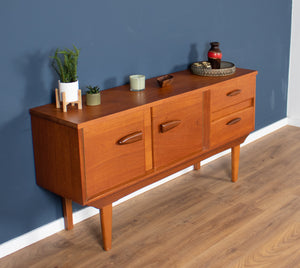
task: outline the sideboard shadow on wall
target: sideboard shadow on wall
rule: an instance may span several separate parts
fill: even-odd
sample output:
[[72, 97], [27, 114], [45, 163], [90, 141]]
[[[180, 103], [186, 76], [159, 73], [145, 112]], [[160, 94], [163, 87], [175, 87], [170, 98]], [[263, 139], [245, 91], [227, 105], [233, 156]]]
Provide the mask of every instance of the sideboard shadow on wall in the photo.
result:
[[240, 145], [254, 128], [255, 118], [255, 92], [257, 71], [237, 68], [235, 73], [229, 76], [217, 77], [203, 77], [191, 74], [188, 70], [172, 73], [173, 79], [172, 85], [164, 90], [157, 84], [157, 78], [146, 79], [146, 90], [137, 93], [129, 91], [129, 84], [102, 91], [102, 104], [94, 107], [83, 105], [82, 110], [70, 109], [66, 114], [55, 108], [54, 103], [30, 109], [37, 184], [62, 197], [66, 229], [73, 229], [72, 212], [72, 201], [85, 206], [92, 206], [100, 209], [102, 234], [105, 250], [110, 250], [112, 242], [112, 203], [124, 196], [193, 164], [195, 170], [200, 170], [200, 161], [229, 148], [232, 150], [232, 182], [238, 180], [238, 172]]

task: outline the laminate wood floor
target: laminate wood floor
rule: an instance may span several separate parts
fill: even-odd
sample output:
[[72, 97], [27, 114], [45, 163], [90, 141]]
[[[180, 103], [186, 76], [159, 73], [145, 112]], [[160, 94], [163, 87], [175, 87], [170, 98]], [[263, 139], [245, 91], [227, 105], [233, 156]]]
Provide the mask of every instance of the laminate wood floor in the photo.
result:
[[300, 267], [300, 128], [287, 126], [241, 149], [239, 179], [237, 183], [230, 183], [230, 159], [229, 155], [203, 166], [199, 171], [193, 171], [161, 186], [114, 207], [113, 212], [113, 249], [107, 252], [102, 249], [99, 216], [95, 216], [75, 225], [72, 231], [62, 231], [48, 238], [1, 259], [0, 267], [144, 267], [217, 267], [256, 267], [289, 268]]

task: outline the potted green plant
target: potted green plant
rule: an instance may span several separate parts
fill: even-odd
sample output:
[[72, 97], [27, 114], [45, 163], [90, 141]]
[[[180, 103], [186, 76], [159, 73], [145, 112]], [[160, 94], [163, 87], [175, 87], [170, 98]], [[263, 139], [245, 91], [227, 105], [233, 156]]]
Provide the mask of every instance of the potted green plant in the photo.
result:
[[93, 106], [101, 104], [100, 88], [97, 86], [87, 86], [88, 91], [86, 93], [86, 104], [89, 106]]
[[54, 56], [50, 57], [53, 59], [52, 64], [53, 67], [60, 79], [58, 82], [59, 94], [61, 102], [62, 100], [62, 93], [65, 92], [66, 96], [66, 101], [71, 102], [78, 101], [78, 92], [79, 86], [77, 73], [78, 59], [80, 50], [73, 44], [73, 50], [67, 48], [64, 50], [56, 49]]

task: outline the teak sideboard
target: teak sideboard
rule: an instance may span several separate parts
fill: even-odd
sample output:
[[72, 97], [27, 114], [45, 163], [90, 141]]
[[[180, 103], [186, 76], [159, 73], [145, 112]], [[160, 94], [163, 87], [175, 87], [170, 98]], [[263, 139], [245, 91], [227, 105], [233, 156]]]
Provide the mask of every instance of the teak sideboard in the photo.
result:
[[173, 73], [173, 84], [160, 89], [156, 78], [146, 79], [146, 90], [139, 92], [131, 92], [128, 85], [113, 88], [101, 92], [102, 105], [90, 106], [83, 105], [82, 110], [72, 107], [66, 112], [56, 108], [54, 103], [30, 109], [37, 184], [62, 197], [66, 230], [73, 228], [72, 211], [72, 201], [100, 209], [101, 222], [104, 250], [111, 249], [112, 222], [112, 203], [122, 197], [191, 165], [197, 170], [200, 169], [200, 161], [231, 147], [232, 157], [232, 181], [236, 182], [238, 175], [240, 145], [255, 127], [255, 92], [257, 71], [237, 68], [236, 72], [232, 75], [221, 77], [203, 77], [191, 74], [189, 70]]

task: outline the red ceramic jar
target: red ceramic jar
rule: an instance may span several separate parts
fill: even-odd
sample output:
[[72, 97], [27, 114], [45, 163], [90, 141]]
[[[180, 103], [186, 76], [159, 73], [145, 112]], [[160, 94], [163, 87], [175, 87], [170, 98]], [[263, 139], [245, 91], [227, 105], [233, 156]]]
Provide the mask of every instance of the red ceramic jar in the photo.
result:
[[210, 43], [211, 47], [210, 50], [208, 52], [208, 61], [210, 62], [212, 69], [220, 69], [221, 61], [222, 57], [222, 53], [220, 49], [219, 48], [219, 42], [212, 42]]

